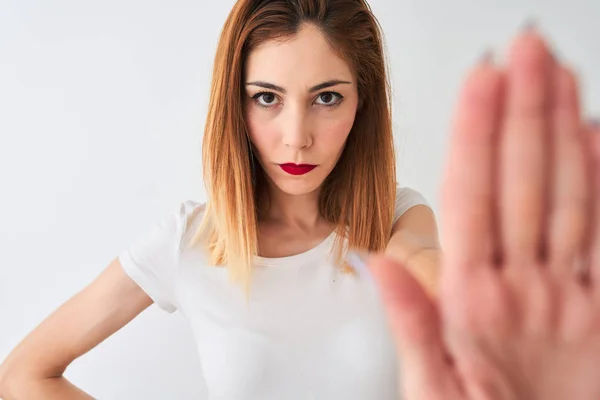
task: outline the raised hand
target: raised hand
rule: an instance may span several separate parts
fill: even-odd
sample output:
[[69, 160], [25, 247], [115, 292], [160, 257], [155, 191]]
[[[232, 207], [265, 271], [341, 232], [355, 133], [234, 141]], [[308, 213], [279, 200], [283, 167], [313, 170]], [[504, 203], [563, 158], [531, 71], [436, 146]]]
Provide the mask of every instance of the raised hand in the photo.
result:
[[546, 42], [534, 29], [529, 29], [516, 38], [510, 49], [507, 67], [499, 68], [487, 56], [468, 75], [458, 103], [442, 190], [442, 211], [444, 252], [439, 297], [433, 302], [402, 266], [386, 258], [374, 256], [368, 262], [380, 289], [396, 339], [402, 364], [403, 388], [407, 400], [509, 399], [514, 400], [598, 400], [600, 395], [600, 128], [582, 123], [577, 82], [573, 72], [553, 56]]

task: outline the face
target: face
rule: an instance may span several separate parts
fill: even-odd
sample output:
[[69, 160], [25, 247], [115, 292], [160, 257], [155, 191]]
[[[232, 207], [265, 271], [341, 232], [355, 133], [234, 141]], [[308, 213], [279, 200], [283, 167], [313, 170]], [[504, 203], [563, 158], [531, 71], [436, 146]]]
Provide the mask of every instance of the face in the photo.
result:
[[255, 154], [272, 184], [285, 193], [296, 195], [310, 193], [318, 189], [337, 163], [354, 122], [358, 101], [357, 85], [350, 66], [333, 51], [321, 32], [312, 25], [306, 25], [291, 39], [284, 41], [268, 41], [255, 49], [248, 55], [245, 74], [246, 91], [245, 112], [250, 138], [258, 154]]

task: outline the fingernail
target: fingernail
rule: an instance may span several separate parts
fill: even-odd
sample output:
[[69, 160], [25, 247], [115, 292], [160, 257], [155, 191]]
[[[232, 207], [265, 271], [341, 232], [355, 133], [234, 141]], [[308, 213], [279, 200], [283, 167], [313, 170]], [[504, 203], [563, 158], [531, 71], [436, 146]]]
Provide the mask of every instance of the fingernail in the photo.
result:
[[489, 64], [493, 63], [494, 58], [494, 54], [493, 50], [489, 49], [488, 49], [481, 55], [480, 59], [480, 63], [485, 64]]
[[347, 256], [349, 265], [356, 271], [360, 278], [365, 279], [372, 280], [371, 274], [367, 266], [368, 254], [364, 252], [358, 251], [349, 251]]
[[521, 31], [525, 33], [527, 33], [536, 32], [538, 28], [537, 22], [534, 18], [530, 17], [525, 22], [522, 26]]

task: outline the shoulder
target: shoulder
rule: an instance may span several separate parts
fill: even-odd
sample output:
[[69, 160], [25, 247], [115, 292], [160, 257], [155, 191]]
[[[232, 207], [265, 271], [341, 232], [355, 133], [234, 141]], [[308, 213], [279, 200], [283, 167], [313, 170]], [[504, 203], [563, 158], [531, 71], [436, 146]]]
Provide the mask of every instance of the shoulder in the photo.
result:
[[119, 260], [126, 274], [144, 290], [159, 307], [169, 312], [173, 312], [177, 307], [177, 301], [174, 289], [174, 284], [177, 274], [182, 242], [189, 231], [190, 227], [195, 225], [203, 213], [204, 205], [191, 199], [179, 202], [175, 207], [160, 218], [149, 228], [144, 231], [124, 249], [119, 256]]
[[169, 216], [172, 219], [178, 221], [182, 228], [186, 228], [195, 223], [197, 219], [201, 218], [204, 213], [206, 207], [206, 203], [199, 202], [195, 200], [188, 199], [180, 202], [177, 207], [173, 210]]
[[394, 211], [394, 223], [407, 211], [411, 208], [418, 205], [424, 205], [430, 208], [430, 206], [425, 197], [418, 191], [412, 188], [398, 184], [396, 186], [396, 193]]
[[204, 204], [198, 202], [193, 200], [182, 200], [175, 205], [161, 216], [158, 216], [152, 224], [131, 241], [124, 254], [128, 256], [123, 258], [129, 258], [142, 262], [152, 260], [153, 264], [156, 260], [165, 266], [173, 263], [173, 258], [179, 254], [182, 242], [186, 236], [191, 226], [194, 226], [203, 213], [204, 208]]
[[206, 203], [200, 202], [195, 200], [187, 199], [181, 201], [173, 211], [171, 215], [184, 220], [189, 220], [203, 213]]
[[205, 208], [205, 204], [194, 200], [187, 199], [181, 201], [174, 206], [171, 210], [166, 212], [157, 222], [154, 226], [154, 230], [158, 233], [159, 231], [163, 237], [168, 237], [174, 241], [181, 241], [186, 235], [191, 226], [195, 225], [197, 220], [201, 219], [201, 217]]
[[180, 220], [181, 229], [180, 234], [180, 246], [184, 246], [192, 240], [200, 227], [206, 210], [206, 203], [193, 200], [186, 200], [181, 203], [179, 209], [176, 214], [176, 218]]
[[170, 242], [176, 247], [177, 252], [181, 251], [181, 246], [193, 235], [196, 229], [200, 224], [207, 204], [205, 203], [190, 199], [184, 199], [178, 203], [158, 221], [154, 228], [161, 233], [161, 236], [166, 239], [168, 237]]

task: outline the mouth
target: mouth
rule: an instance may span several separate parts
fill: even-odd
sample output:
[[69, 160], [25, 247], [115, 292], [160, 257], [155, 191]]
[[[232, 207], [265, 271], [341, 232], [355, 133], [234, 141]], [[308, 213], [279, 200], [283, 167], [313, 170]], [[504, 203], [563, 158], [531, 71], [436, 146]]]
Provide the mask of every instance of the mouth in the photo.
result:
[[311, 171], [315, 168], [317, 167], [317, 165], [307, 164], [301, 164], [288, 163], [284, 164], [279, 164], [280, 168], [285, 172], [291, 175], [303, 175]]

